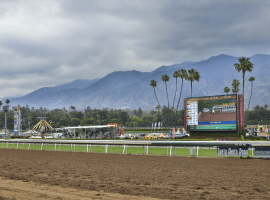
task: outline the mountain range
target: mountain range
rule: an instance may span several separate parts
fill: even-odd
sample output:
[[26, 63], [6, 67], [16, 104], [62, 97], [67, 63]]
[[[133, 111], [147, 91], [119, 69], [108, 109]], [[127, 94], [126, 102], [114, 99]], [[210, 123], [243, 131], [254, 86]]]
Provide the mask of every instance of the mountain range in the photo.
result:
[[[101, 109], [106, 107], [116, 109], [136, 109], [140, 107], [144, 110], [155, 109], [157, 103], [153, 89], [150, 85], [150, 81], [154, 79], [157, 81], [156, 93], [161, 105], [168, 105], [166, 92], [164, 83], [161, 79], [162, 75], [166, 74], [170, 76], [170, 81], [167, 83], [169, 96], [169, 100], [171, 107], [173, 103], [176, 85], [176, 80], [173, 76], [173, 72], [182, 68], [188, 70], [192, 68], [196, 69], [200, 73], [201, 79], [197, 82], [193, 82], [193, 89], [192, 91], [193, 97], [200, 96], [207, 96], [224, 94], [223, 90], [225, 86], [231, 87], [231, 83], [233, 79], [238, 79], [241, 83], [239, 93], [242, 93], [242, 74], [235, 70], [234, 64], [238, 62], [239, 57], [235, 57], [223, 54], [220, 55], [211, 57], [209, 59], [197, 62], [184, 62], [180, 64], [176, 64], [169, 66], [162, 66], [151, 72], [129, 71], [116, 71], [109, 74], [102, 78], [93, 80], [81, 79], [75, 80], [69, 83], [52, 87], [47, 87], [41, 88], [23, 96], [10, 99], [12, 105], [29, 105], [29, 107], [53, 109], [74, 106], [78, 110], [88, 107]], [[251, 101], [250, 108], [258, 104], [262, 106], [269, 103], [270, 91], [269, 67], [270, 59], [270, 55], [258, 54], [249, 58], [254, 65], [252, 73], [247, 72], [245, 80], [245, 106], [247, 109], [251, 89], [251, 85], [248, 80], [251, 75], [256, 79], [253, 84], [253, 93]], [[190, 97], [191, 87], [189, 81], [184, 81], [182, 97], [180, 104], [180, 109], [183, 109], [183, 98]], [[179, 97], [181, 83], [181, 79], [178, 77], [178, 88], [175, 105]]]

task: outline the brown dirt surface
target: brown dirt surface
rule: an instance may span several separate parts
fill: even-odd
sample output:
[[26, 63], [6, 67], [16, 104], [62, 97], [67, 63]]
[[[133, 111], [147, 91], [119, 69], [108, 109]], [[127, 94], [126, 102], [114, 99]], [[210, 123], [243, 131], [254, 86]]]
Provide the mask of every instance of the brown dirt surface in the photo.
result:
[[128, 155], [97, 153], [66, 152], [4, 149], [0, 149], [0, 200], [13, 199], [150, 199], [154, 198], [161, 199], [270, 199], [270, 160], [266, 159], [196, 158], [173, 156], [135, 155]]

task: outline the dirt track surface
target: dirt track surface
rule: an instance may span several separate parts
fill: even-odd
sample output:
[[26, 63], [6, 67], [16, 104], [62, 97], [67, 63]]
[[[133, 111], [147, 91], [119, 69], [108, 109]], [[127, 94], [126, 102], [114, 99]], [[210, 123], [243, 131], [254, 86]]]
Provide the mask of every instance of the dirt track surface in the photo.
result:
[[0, 200], [5, 199], [150, 199], [154, 198], [163, 199], [270, 199], [270, 160], [254, 159], [199, 158], [195, 158], [168, 156], [128, 155], [97, 153], [64, 152], [0, 149]]

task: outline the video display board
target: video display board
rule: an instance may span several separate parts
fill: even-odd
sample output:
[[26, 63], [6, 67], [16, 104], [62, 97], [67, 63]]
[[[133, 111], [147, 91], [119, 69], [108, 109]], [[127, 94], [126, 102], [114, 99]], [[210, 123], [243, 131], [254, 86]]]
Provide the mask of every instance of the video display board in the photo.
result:
[[199, 97], [189, 98], [185, 99], [185, 107], [184, 109], [185, 113], [184, 118], [185, 116], [185, 126], [188, 131], [201, 131], [199, 132], [206, 131], [237, 131], [237, 95], [219, 95], [217, 96], [213, 96]]

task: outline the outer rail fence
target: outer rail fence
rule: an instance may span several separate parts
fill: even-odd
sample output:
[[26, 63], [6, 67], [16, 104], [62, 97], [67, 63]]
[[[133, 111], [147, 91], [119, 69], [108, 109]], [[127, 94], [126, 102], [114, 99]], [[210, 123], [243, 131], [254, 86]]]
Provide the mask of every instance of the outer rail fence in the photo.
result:
[[[102, 152], [108, 153], [108, 149], [109, 145], [115, 148], [117, 154], [117, 148], [123, 150], [123, 153], [128, 153], [128, 147], [143, 147], [143, 155], [148, 154], [150, 148], [167, 148], [167, 155], [176, 155], [176, 149], [189, 148], [190, 152], [190, 156], [199, 156], [199, 149], [209, 149], [209, 155], [206, 155], [211, 157], [211, 150], [216, 150], [219, 152], [217, 154], [222, 156], [253, 156], [253, 152], [255, 149], [255, 157], [256, 155], [256, 150], [262, 152], [259, 157], [270, 157], [270, 141], [142, 141], [120, 140], [63, 140], [41, 139], [0, 139], [0, 148], [7, 148], [11, 146], [10, 148], [14, 149], [20, 149], [21, 145], [23, 150], [26, 144], [26, 149], [30, 149], [31, 144], [32, 145], [32, 149], [36, 149], [36, 145], [40, 145], [40, 150], [48, 150], [48, 146], [51, 146], [52, 151], [60, 150], [62, 144], [66, 147], [70, 145], [70, 151], [76, 151], [76, 146], [82, 146], [86, 147], [86, 152], [93, 152], [94, 146], [102, 146], [106, 149]], [[248, 155], [251, 150], [252, 155]], [[197, 149], [197, 153], [195, 152]]]

